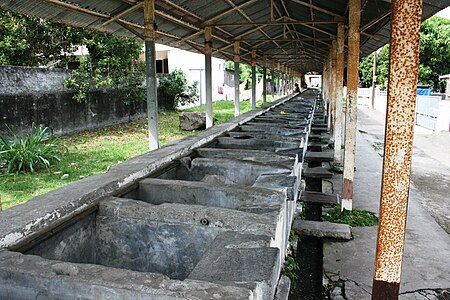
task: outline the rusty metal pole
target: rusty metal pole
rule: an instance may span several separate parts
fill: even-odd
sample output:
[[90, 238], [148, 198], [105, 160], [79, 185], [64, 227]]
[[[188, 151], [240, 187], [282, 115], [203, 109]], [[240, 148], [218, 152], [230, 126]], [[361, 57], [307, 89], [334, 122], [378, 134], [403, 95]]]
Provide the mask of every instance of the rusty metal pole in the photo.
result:
[[157, 91], [156, 68], [155, 42], [156, 38], [155, 8], [153, 0], [144, 0], [144, 27], [145, 49], [146, 73], [147, 110], [148, 118], [149, 149], [154, 150], [159, 148], [158, 118]]
[[357, 108], [357, 93], [359, 78], [359, 74], [358, 70], [359, 64], [360, 42], [360, 22], [361, 0], [349, 0], [349, 21], [348, 44], [347, 82], [347, 94], [346, 101], [347, 105], [346, 109], [345, 126], [345, 141], [344, 164], [344, 171], [343, 175], [344, 179], [343, 185], [341, 205], [341, 209], [352, 210], [354, 172], [355, 160], [356, 136]]
[[206, 128], [213, 126], [212, 98], [212, 66], [211, 62], [212, 58], [212, 27], [206, 27], [205, 30], [205, 70], [206, 94]]
[[388, 85], [388, 98], [386, 119], [385, 140], [380, 208], [380, 214], [377, 243], [377, 247], [372, 295], [373, 300], [385, 300], [398, 299], [405, 235], [411, 164], [414, 129], [414, 121], [419, 59], [420, 26], [422, 13], [422, 0], [392, 0], [392, 11], [390, 47], [390, 61]]
[[234, 46], [234, 69], [235, 67], [234, 74], [234, 85], [235, 89], [234, 108], [234, 112], [235, 116], [239, 116], [240, 114], [240, 103], [239, 94], [240, 74], [239, 64], [240, 62], [240, 57], [239, 53], [240, 47], [240, 43], [239, 41], [235, 41]]
[[335, 93], [336, 102], [335, 119], [334, 144], [334, 163], [337, 164], [342, 165], [342, 112], [343, 114], [342, 106], [342, 102], [344, 74], [344, 55], [345, 33], [345, 26], [342, 22], [338, 24], [337, 35], [336, 72]]
[[375, 93], [376, 75], [376, 70], [377, 64], [376, 66], [377, 55], [377, 51], [374, 51], [373, 56], [373, 66], [372, 83], [372, 103], [372, 109], [375, 109]]
[[256, 58], [257, 54], [256, 49], [252, 49], [251, 55], [252, 59], [251, 63], [252, 75], [252, 99], [251, 97], [252, 110], [255, 110], [256, 108], [256, 87], [257, 83], [256, 76]]

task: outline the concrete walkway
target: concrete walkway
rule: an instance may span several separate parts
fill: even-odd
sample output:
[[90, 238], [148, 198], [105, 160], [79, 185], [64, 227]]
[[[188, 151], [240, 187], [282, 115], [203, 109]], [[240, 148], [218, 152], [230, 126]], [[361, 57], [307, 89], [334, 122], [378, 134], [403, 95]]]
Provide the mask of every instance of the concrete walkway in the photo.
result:
[[[417, 149], [415, 149], [413, 171], [411, 187], [408, 211], [407, 228], [400, 293], [400, 299], [450, 299], [450, 295], [440, 290], [450, 288], [450, 237], [422, 205], [430, 202], [448, 202], [450, 197], [435, 199], [439, 192], [425, 193], [430, 199], [424, 199], [422, 186], [418, 187], [413, 177], [424, 171], [425, 164], [432, 168], [436, 162], [435, 158], [428, 156], [424, 153], [419, 151], [421, 155], [416, 155]], [[334, 281], [342, 281], [344, 288], [343, 295], [345, 299], [370, 299], [374, 268], [377, 230], [376, 226], [353, 228], [354, 239], [349, 242], [337, 242], [327, 243], [324, 248], [324, 269], [327, 277]], [[375, 114], [360, 109], [357, 139], [357, 155], [354, 194], [354, 208], [372, 211], [378, 215], [381, 185], [383, 137], [384, 133], [384, 120]], [[441, 189], [441, 185], [434, 181], [428, 181], [427, 189], [434, 191]], [[450, 173], [440, 174], [441, 179], [447, 177]], [[447, 171], [446, 164], [441, 164], [442, 169]], [[335, 186], [335, 190], [339, 190], [340, 186]], [[449, 188], [443, 185], [443, 189]], [[447, 216], [450, 211], [446, 210]]]

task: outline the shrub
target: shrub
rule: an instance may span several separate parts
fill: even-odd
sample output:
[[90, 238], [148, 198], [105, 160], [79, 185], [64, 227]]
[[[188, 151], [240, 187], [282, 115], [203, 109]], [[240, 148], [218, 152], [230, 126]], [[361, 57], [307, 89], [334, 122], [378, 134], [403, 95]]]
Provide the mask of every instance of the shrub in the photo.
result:
[[180, 69], [175, 69], [170, 73], [159, 81], [158, 89], [163, 96], [163, 107], [168, 110], [175, 110], [179, 104], [184, 104], [191, 103], [195, 102], [198, 98], [197, 87], [198, 82], [188, 85], [185, 73]]
[[22, 137], [19, 136], [10, 129], [9, 130], [10, 140], [0, 134], [0, 164], [3, 160], [7, 173], [32, 172], [40, 168], [48, 168], [54, 163], [60, 161], [60, 152], [54, 136], [48, 133], [49, 128], [42, 125], [37, 126], [33, 123], [30, 133]]

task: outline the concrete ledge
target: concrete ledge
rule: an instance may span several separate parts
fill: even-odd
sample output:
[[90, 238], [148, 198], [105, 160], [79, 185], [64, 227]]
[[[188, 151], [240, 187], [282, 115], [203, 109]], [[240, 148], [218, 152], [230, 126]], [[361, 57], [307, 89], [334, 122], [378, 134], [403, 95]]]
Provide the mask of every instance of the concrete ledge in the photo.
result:
[[286, 195], [277, 191], [268, 190], [267, 187], [258, 188], [254, 187], [237, 187], [233, 185], [216, 184], [209, 182], [183, 181], [181, 180], [168, 180], [151, 178], [140, 180], [138, 189], [125, 197], [140, 200], [151, 204], [158, 205], [164, 203], [174, 203], [200, 205], [212, 207], [219, 207], [238, 210], [251, 213], [265, 213], [279, 211], [286, 199]]
[[291, 286], [291, 281], [288, 277], [283, 275], [284, 276], [281, 276], [278, 282], [276, 293], [274, 299], [275, 300], [288, 300]]
[[187, 279], [183, 281], [173, 280], [161, 274], [139, 272], [88, 264], [76, 264], [47, 260], [37, 256], [25, 255], [0, 249], [0, 299], [11, 299], [11, 295], [18, 299], [80, 299], [109, 299], [113, 300], [128, 299], [154, 299], [163, 300], [186, 299], [256, 299], [251, 289], [234, 286], [225, 286], [209, 282]]
[[342, 240], [350, 240], [352, 236], [351, 231], [351, 227], [346, 224], [340, 224], [328, 222], [311, 221], [303, 220], [294, 220], [293, 228], [298, 235], [303, 235], [316, 237], [323, 238], [328, 238]]
[[157, 223], [174, 224], [195, 225], [226, 230], [245, 232], [251, 234], [262, 234], [275, 238], [276, 232], [276, 225], [278, 213], [261, 215], [222, 208], [200, 206], [202, 205], [171, 204], [153, 205], [140, 201], [113, 197], [109, 197], [100, 203], [98, 217], [107, 217], [111, 219], [117, 218], [142, 219], [146, 222], [152, 221]]
[[255, 150], [247, 149], [230, 149], [208, 148], [199, 148], [194, 150], [200, 157], [211, 158], [230, 158], [247, 161], [251, 161], [263, 163], [268, 164], [280, 164], [289, 168], [293, 166], [295, 162], [295, 155], [286, 155], [276, 154], [270, 151]]

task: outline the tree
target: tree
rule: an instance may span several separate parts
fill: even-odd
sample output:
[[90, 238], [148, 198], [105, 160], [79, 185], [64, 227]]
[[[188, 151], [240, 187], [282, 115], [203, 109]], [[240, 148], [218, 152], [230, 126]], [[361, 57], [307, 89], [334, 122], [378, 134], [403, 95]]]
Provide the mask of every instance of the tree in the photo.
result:
[[[250, 83], [248, 88], [251, 88], [252, 68], [252, 67], [246, 64], [241, 63], [239, 64], [240, 76], [240, 84], [250, 79]], [[234, 71], [234, 62], [232, 61], [226, 61], [225, 67], [229, 70]], [[256, 74], [258, 74], [262, 75], [262, 68], [257, 66], [256, 69]]]
[[[381, 85], [383, 89], [385, 85], [385, 81], [388, 75], [389, 57], [389, 44], [385, 44], [377, 54], [377, 60], [376, 65], [377, 63], [376, 78], [376, 83]], [[373, 69], [373, 53], [361, 59], [359, 67], [359, 74], [361, 83], [363, 87], [371, 87], [372, 83]]]
[[187, 79], [185, 73], [180, 69], [175, 69], [170, 73], [159, 81], [158, 89], [163, 96], [163, 107], [168, 110], [175, 110], [179, 104], [193, 103], [198, 99], [197, 88], [198, 81], [188, 86]]
[[361, 59], [361, 61], [359, 65], [359, 73], [360, 81], [362, 85], [362, 87], [366, 88], [371, 86], [372, 85], [373, 65], [373, 53]]
[[419, 80], [424, 84], [429, 84], [433, 86], [435, 90], [440, 90], [444, 87], [440, 85], [439, 76], [450, 73], [450, 20], [437, 16], [435, 16], [423, 22], [421, 26], [420, 41], [420, 53]]
[[2, 10], [0, 7], [0, 64], [4, 65], [31, 66], [47, 65], [50, 61], [63, 61], [68, 58], [68, 54], [74, 51], [76, 46], [81, 42], [83, 36], [83, 32], [74, 28], [42, 20], [34, 17], [30, 17]]
[[138, 100], [145, 100], [145, 92], [143, 84], [145, 78], [145, 70], [142, 62], [139, 62], [139, 56], [142, 50], [142, 42], [132, 39], [115, 36], [104, 33], [89, 31], [85, 31], [84, 36], [81, 42], [88, 48], [89, 55], [80, 59], [80, 67], [72, 72], [72, 76], [64, 82], [65, 86], [75, 91], [74, 99], [80, 102], [88, 101], [89, 91], [96, 88], [116, 88], [122, 91], [122, 98], [124, 102], [128, 103]]
[[[421, 26], [420, 41], [420, 53], [419, 76], [419, 82], [430, 85], [436, 90], [443, 90], [443, 83], [439, 81], [439, 76], [450, 73], [450, 20], [435, 16], [423, 22]], [[377, 83], [383, 87], [388, 76], [389, 64], [389, 45], [385, 45], [380, 51], [377, 56]], [[367, 86], [372, 73], [372, 64], [369, 62], [373, 60], [372, 55], [361, 59], [360, 66], [360, 77], [363, 84]]]
[[0, 64], [4, 64], [24, 66], [44, 66], [53, 61], [57, 67], [65, 65], [66, 61], [73, 60], [72, 54], [77, 47], [85, 44], [90, 54], [80, 59], [80, 68], [73, 71], [72, 76], [63, 83], [75, 92], [74, 99], [80, 102], [88, 101], [89, 91], [96, 88], [117, 88], [124, 102], [129, 103], [139, 100], [145, 100], [145, 90], [143, 86], [145, 75], [143, 64], [139, 62], [139, 56], [142, 50], [143, 43], [136, 40], [84, 29], [78, 29], [55, 23], [6, 11], [0, 9]]

